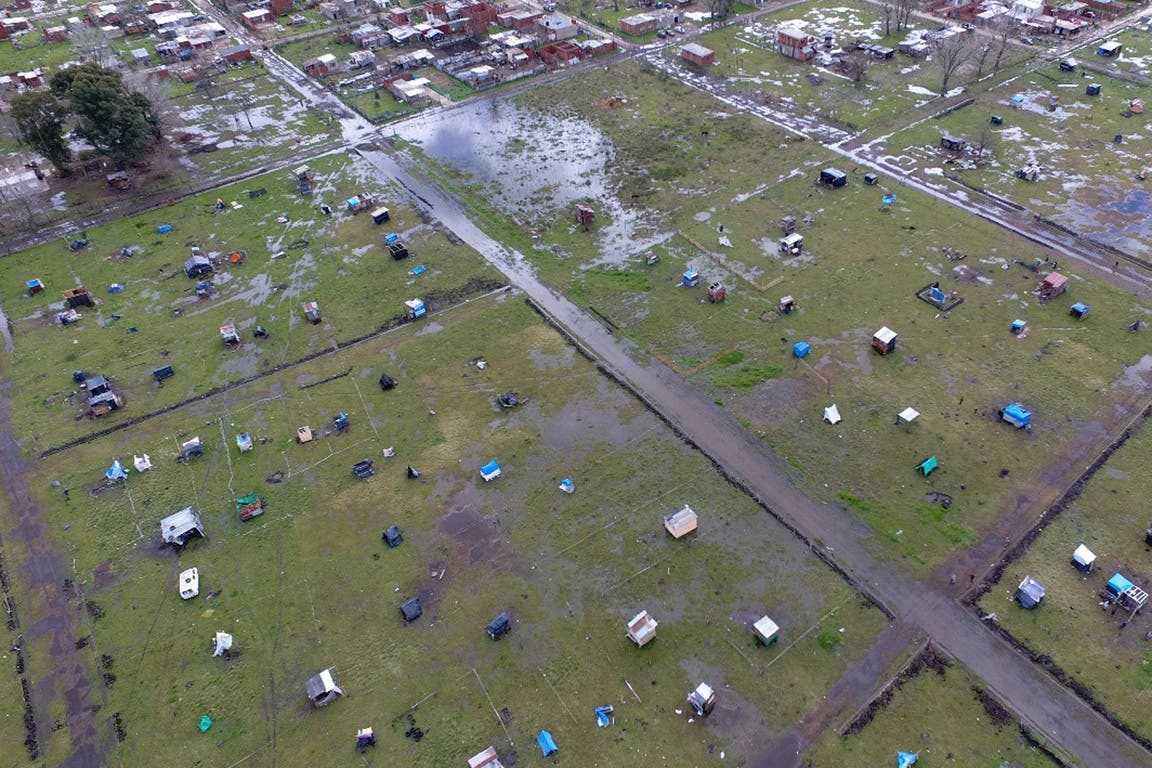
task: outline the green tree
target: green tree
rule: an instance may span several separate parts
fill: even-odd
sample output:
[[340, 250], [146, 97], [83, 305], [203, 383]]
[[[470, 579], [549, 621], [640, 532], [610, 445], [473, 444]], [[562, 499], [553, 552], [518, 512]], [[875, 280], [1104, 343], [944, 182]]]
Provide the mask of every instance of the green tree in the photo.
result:
[[71, 158], [71, 153], [64, 139], [64, 130], [68, 115], [67, 108], [54, 96], [48, 92], [33, 91], [15, 96], [11, 102], [11, 115], [16, 125], [20, 141], [47, 159], [63, 176], [69, 172], [68, 164]]
[[121, 168], [145, 156], [160, 135], [159, 125], [150, 102], [144, 95], [127, 90], [119, 73], [90, 63], [58, 72], [50, 81], [51, 92], [68, 101], [77, 120], [75, 132]]

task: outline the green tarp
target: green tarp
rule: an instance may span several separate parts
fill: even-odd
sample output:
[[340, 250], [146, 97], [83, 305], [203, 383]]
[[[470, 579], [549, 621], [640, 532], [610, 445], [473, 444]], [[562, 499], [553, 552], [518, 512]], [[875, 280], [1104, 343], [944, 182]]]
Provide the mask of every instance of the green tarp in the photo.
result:
[[939, 466], [937, 458], [935, 456], [931, 456], [916, 466], [916, 470], [926, 477]]

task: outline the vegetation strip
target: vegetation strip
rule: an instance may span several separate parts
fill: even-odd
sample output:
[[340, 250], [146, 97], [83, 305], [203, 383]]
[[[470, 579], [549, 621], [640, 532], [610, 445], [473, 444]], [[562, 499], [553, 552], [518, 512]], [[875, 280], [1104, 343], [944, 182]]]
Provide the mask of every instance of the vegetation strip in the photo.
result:
[[[346, 349], [377, 337], [413, 321], [408, 312], [394, 316], [369, 333], [346, 341], [340, 342], [297, 359], [273, 367], [266, 371], [215, 387], [198, 395], [146, 413], [110, 427], [49, 448], [39, 454], [38, 459], [44, 459], [55, 454], [123, 430], [153, 418], [246, 385], [266, 377], [317, 359]], [[483, 278], [474, 278], [457, 289], [440, 294], [429, 294], [426, 302], [430, 313], [437, 311], [446, 311], [471, 300], [472, 295], [482, 292], [489, 295], [509, 289], [508, 285], [494, 280]], [[459, 299], [442, 307], [437, 306], [437, 295], [443, 295]]]

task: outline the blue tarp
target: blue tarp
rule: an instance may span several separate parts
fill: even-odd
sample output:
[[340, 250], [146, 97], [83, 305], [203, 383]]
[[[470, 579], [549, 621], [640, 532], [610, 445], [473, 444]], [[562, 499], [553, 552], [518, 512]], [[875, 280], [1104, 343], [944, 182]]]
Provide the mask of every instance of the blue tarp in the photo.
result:
[[607, 727], [611, 722], [611, 716], [614, 711], [614, 708], [611, 704], [606, 706], [598, 707], [594, 710], [597, 718], [598, 727]]
[[172, 231], [173, 227], [169, 224], [163, 224], [158, 226], [156, 232], [162, 234]]
[[1010, 102], [1014, 105], [1022, 105], [1026, 98], [1022, 95], [1018, 94], [1010, 97]]
[[1004, 415], [1011, 418], [1013, 422], [1021, 426], [1029, 425], [1032, 414], [1017, 403], [1013, 403], [1004, 408]]
[[573, 481], [569, 478], [563, 478], [559, 484], [559, 488], [566, 493], [574, 493], [574, 485]]
[[914, 753], [898, 752], [897, 757], [897, 768], [908, 768], [913, 765], [918, 761], [918, 753]]
[[537, 737], [537, 741], [545, 757], [551, 756], [559, 750], [555, 743], [551, 734], [546, 730], [542, 730]]
[[1072, 304], [1071, 310], [1071, 314], [1078, 318], [1085, 316], [1089, 313], [1090, 309], [1089, 305], [1079, 302]]
[[426, 271], [426, 267], [423, 265], [419, 265], [410, 270], [410, 274], [414, 276], [418, 276], [422, 274]]
[[804, 358], [810, 353], [810, 345], [806, 342], [800, 341], [802, 342], [796, 342], [793, 346], [793, 353], [796, 358]]
[[391, 245], [400, 242], [400, 236], [396, 233], [390, 233], [385, 236], [384, 241], [386, 245]]
[[1109, 593], [1115, 596], [1122, 594], [1133, 586], [1132, 582], [1119, 573], [1117, 573], [1107, 581], [1107, 589]]
[[689, 287], [693, 287], [698, 284], [699, 278], [698, 273], [690, 269], [683, 273], [682, 280], [683, 285]]
[[106, 472], [106, 477], [108, 480], [113, 482], [122, 480], [126, 480], [128, 471], [123, 468], [119, 460], [115, 460]]
[[501, 470], [500, 466], [496, 460], [492, 460], [481, 467], [480, 471], [482, 478], [486, 481], [493, 479], [501, 474]]
[[887, 194], [882, 196], [882, 204], [886, 206], [890, 205], [896, 201], [896, 196], [893, 194]]
[[947, 298], [943, 291], [937, 287], [931, 287], [929, 292], [931, 301], [942, 305], [946, 302]]
[[360, 205], [360, 201], [358, 197], [351, 197], [346, 201], [346, 205], [348, 209], [353, 209]]

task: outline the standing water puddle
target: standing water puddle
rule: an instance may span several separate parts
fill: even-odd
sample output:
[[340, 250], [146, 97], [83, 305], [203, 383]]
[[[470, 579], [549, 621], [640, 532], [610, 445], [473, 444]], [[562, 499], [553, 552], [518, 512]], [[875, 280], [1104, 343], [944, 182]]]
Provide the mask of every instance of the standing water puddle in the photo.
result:
[[637, 241], [636, 230], [646, 224], [638, 211], [623, 208], [615, 194], [615, 185], [609, 178], [608, 169], [615, 160], [615, 148], [595, 125], [575, 115], [559, 115], [526, 109], [507, 99], [495, 99], [490, 102], [467, 106], [428, 120], [411, 120], [398, 128], [398, 136], [420, 144], [426, 155], [469, 173], [481, 183], [499, 208], [528, 222], [559, 216], [571, 219], [571, 208], [577, 201], [593, 199], [600, 215], [594, 227], [602, 253], [597, 263], [619, 262], [646, 245]]

